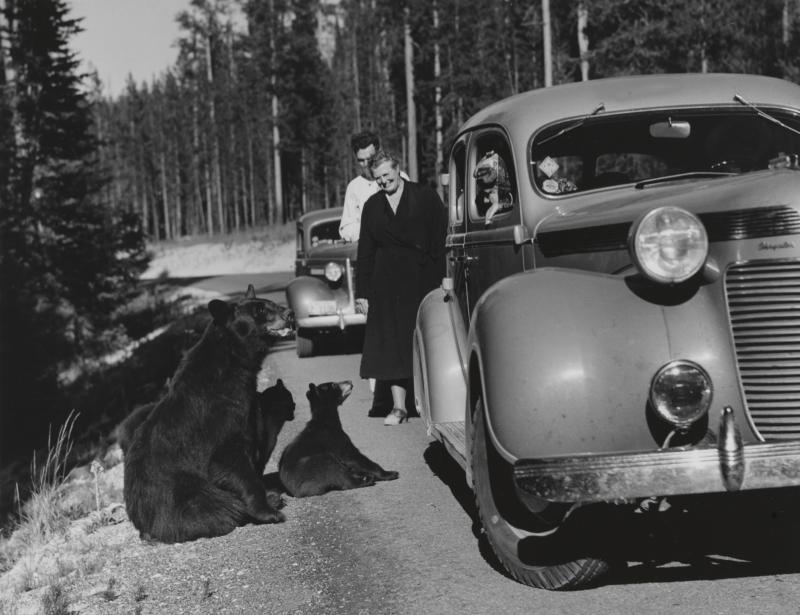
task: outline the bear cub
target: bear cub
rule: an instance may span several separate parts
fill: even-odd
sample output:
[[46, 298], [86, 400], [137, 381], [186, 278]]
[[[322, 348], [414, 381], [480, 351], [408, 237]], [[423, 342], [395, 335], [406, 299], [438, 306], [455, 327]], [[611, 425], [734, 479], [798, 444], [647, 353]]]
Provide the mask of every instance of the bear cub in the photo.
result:
[[256, 449], [253, 455], [256, 469], [259, 474], [263, 473], [277, 442], [278, 436], [285, 422], [294, 420], [295, 403], [292, 394], [285, 386], [282, 379], [278, 379], [275, 385], [263, 390], [258, 396], [259, 411], [256, 415]]
[[397, 471], [387, 471], [361, 453], [352, 442], [342, 427], [338, 411], [339, 407], [354, 389], [351, 381], [338, 382], [327, 382], [318, 386], [311, 383], [306, 395], [310, 403], [311, 419], [297, 437], [286, 446], [279, 461], [279, 475], [286, 492], [295, 497], [305, 497], [323, 494], [333, 490], [343, 490], [374, 485], [376, 481], [393, 480], [399, 477]]
[[124, 457], [124, 498], [129, 517], [143, 539], [165, 542], [178, 542], [227, 534], [240, 525], [251, 522], [272, 523], [285, 520], [275, 495], [268, 496], [261, 479], [259, 467], [268, 448], [262, 440], [269, 429], [267, 420], [259, 434], [259, 409], [256, 377], [273, 339], [285, 336], [291, 325], [291, 312], [271, 301], [257, 298], [251, 285], [241, 301], [230, 303], [214, 299], [208, 305], [212, 318], [201, 338], [183, 357], [165, 395], [150, 409], [141, 409], [136, 419], [140, 424], [134, 429]]

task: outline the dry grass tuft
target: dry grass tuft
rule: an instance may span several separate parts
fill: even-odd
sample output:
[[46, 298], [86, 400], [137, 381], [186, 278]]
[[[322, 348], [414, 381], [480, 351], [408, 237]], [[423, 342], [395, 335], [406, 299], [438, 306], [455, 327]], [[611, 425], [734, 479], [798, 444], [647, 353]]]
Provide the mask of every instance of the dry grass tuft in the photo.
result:
[[60, 584], [57, 583], [50, 586], [42, 596], [42, 611], [43, 615], [70, 615], [72, 612], [69, 607], [69, 598], [66, 592]]
[[66, 518], [57, 503], [58, 488], [64, 483], [68, 458], [72, 449], [72, 432], [78, 413], [72, 411], [60, 429], [53, 445], [51, 434], [48, 435], [48, 452], [43, 465], [38, 468], [35, 453], [32, 464], [33, 490], [22, 511], [22, 524], [28, 527], [30, 540], [36, 544], [43, 544], [54, 534], [64, 529]]

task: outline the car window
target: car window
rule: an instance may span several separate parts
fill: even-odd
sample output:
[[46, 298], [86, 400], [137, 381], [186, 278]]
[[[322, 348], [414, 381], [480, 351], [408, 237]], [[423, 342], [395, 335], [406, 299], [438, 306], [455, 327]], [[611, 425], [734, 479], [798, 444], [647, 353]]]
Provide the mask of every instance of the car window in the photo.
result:
[[310, 229], [310, 244], [312, 248], [321, 245], [328, 245], [341, 244], [345, 243], [339, 233], [340, 220], [336, 220], [322, 222], [315, 225]]
[[[688, 172], [743, 173], [767, 168], [776, 157], [800, 153], [800, 137], [788, 129], [757, 115], [751, 108], [705, 110], [677, 109], [592, 117], [577, 125], [573, 120], [550, 125], [538, 133], [532, 141], [530, 165], [534, 186], [545, 195], [558, 196]], [[766, 109], [769, 113], [793, 128], [800, 129], [800, 120], [795, 113], [777, 109]]]
[[478, 135], [472, 140], [471, 169], [469, 176], [472, 183], [472, 198], [469, 204], [470, 219], [487, 224], [495, 219], [507, 217], [513, 209], [517, 199], [517, 187], [512, 158], [507, 140], [503, 134], [497, 131], [488, 131]]

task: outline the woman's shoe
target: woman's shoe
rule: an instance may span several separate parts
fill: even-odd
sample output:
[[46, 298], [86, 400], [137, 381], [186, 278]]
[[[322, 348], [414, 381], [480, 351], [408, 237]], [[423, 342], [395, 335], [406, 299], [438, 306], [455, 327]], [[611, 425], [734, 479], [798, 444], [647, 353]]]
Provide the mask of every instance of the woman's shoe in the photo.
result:
[[407, 421], [408, 417], [406, 410], [401, 408], [393, 408], [389, 414], [386, 417], [384, 421], [384, 425], [395, 426]]

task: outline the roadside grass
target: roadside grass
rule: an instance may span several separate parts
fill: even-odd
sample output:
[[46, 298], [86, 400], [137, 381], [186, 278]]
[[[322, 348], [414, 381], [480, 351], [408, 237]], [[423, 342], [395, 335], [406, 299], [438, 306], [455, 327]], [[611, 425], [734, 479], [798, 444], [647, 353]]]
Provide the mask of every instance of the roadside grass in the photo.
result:
[[43, 463], [38, 465], [36, 452], [31, 463], [32, 484], [29, 496], [24, 506], [20, 508], [18, 525], [13, 533], [13, 539], [0, 539], [0, 570], [8, 570], [28, 552], [44, 544], [56, 533], [63, 530], [67, 520], [64, 513], [57, 504], [58, 490], [64, 481], [68, 461], [72, 448], [72, 432], [78, 415], [73, 411], [59, 430], [54, 443], [51, 432], [48, 438], [48, 449]]

